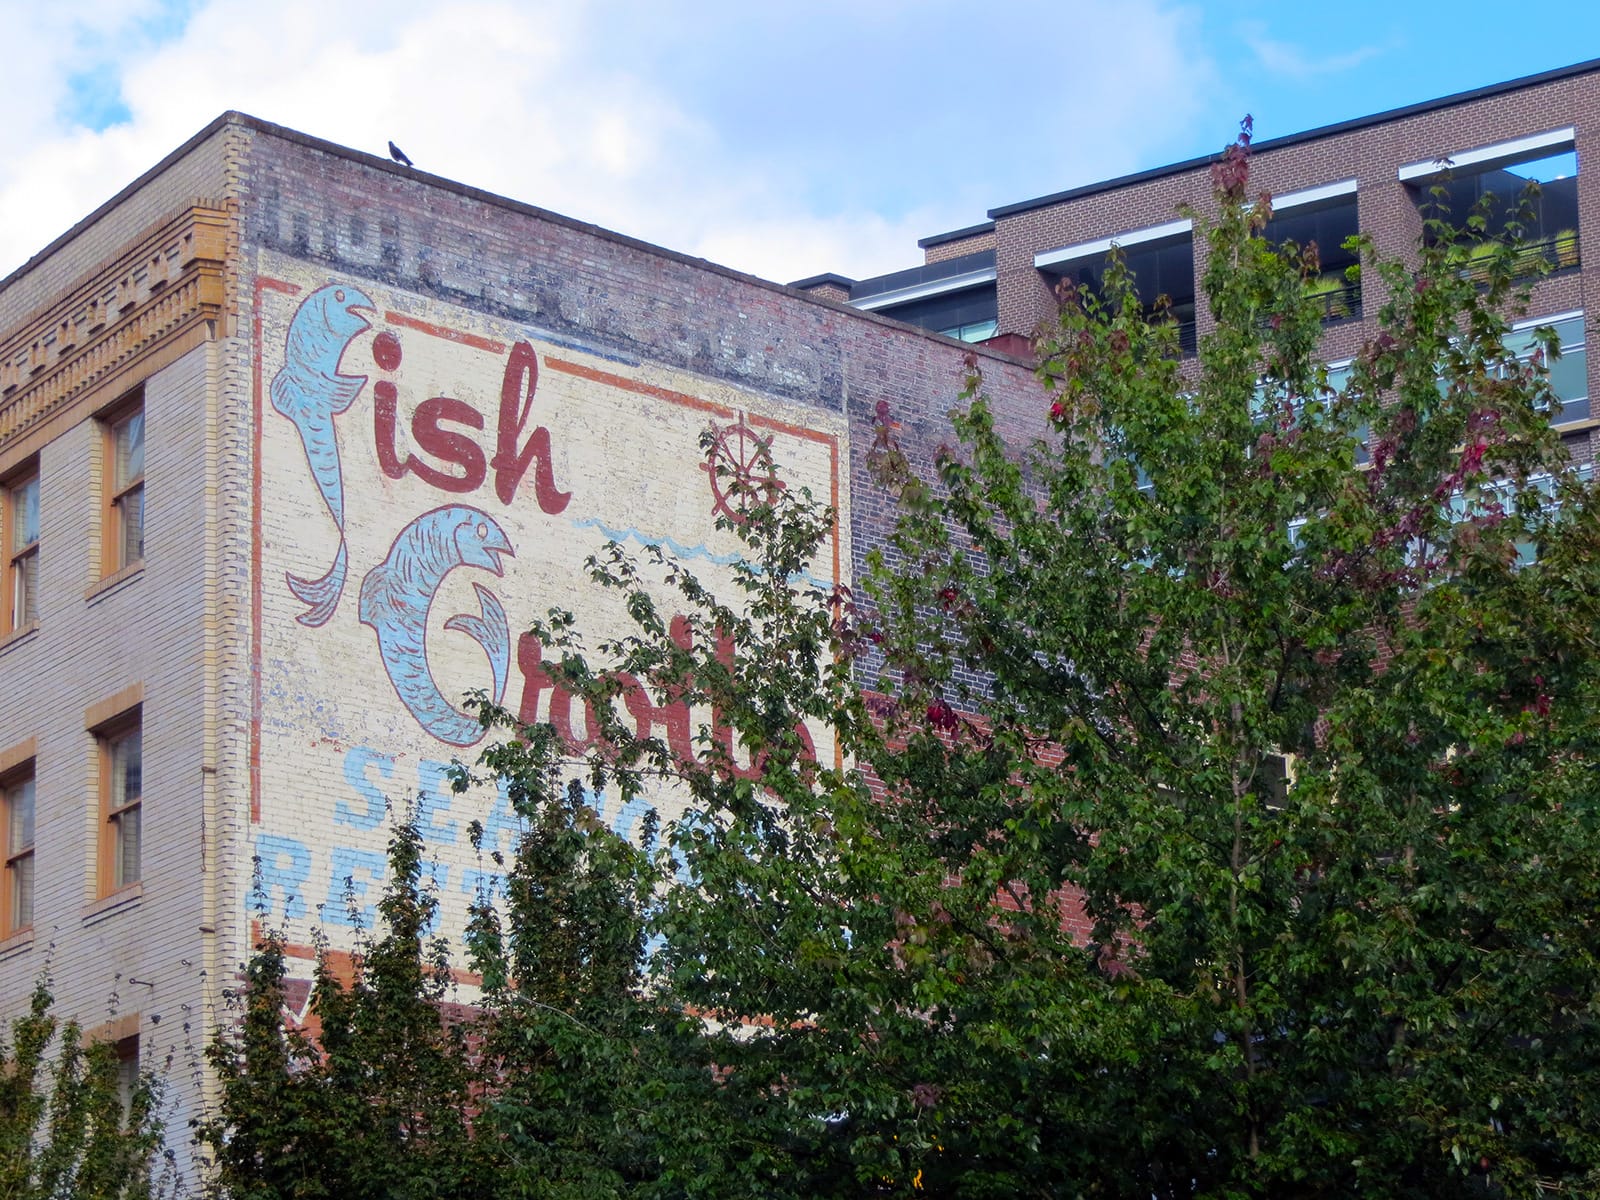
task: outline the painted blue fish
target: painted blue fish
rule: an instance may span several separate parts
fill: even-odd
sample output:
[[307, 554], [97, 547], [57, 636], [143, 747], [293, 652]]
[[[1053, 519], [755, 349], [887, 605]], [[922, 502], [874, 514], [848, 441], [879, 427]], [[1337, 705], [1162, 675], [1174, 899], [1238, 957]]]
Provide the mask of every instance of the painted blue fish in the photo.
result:
[[[399, 698], [423, 728], [434, 737], [453, 746], [469, 746], [480, 740], [484, 732], [476, 717], [456, 709], [441, 693], [428, 664], [426, 641], [429, 608], [446, 574], [459, 567], [477, 567], [501, 576], [500, 555], [515, 555], [508, 538], [491, 516], [468, 505], [447, 505], [422, 514], [399, 533], [384, 561], [367, 573], [360, 588], [359, 617], [376, 632], [382, 661]], [[474, 582], [480, 614], [457, 614], [446, 620], [444, 628], [467, 634], [486, 652], [493, 674], [493, 698], [499, 704], [504, 698], [510, 659], [510, 633], [504, 608], [494, 593]]]
[[286, 579], [291, 591], [310, 608], [297, 619], [307, 626], [320, 626], [330, 619], [343, 592], [347, 568], [347, 554], [344, 536], [344, 501], [341, 466], [333, 419], [348, 410], [366, 383], [366, 377], [339, 374], [340, 359], [351, 340], [371, 326], [358, 310], [372, 311], [373, 301], [357, 288], [335, 284], [323, 287], [306, 296], [292, 320], [286, 337], [285, 362], [272, 381], [270, 391], [273, 407], [295, 424], [302, 442], [310, 470], [341, 537], [333, 564], [325, 575], [312, 581], [287, 572]]

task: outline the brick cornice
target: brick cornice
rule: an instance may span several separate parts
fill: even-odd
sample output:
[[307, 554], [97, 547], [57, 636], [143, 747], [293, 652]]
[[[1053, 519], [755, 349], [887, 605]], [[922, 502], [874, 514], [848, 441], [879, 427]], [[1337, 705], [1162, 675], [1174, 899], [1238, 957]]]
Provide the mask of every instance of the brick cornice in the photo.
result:
[[92, 399], [100, 384], [121, 374], [204, 322], [217, 322], [224, 316], [227, 243], [231, 214], [224, 208], [198, 203], [148, 232], [12, 330], [0, 335], [0, 450], [8, 447], [40, 424]]

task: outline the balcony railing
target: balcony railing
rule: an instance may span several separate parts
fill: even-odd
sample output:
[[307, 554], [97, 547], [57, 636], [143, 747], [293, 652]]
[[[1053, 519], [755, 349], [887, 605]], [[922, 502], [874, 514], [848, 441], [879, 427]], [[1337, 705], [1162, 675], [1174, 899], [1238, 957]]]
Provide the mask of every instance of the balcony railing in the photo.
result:
[[1329, 272], [1312, 281], [1309, 286], [1310, 295], [1323, 307], [1323, 319], [1327, 321], [1357, 319], [1361, 318], [1361, 287], [1359, 282], [1347, 280], [1342, 272]]
[[[1577, 231], [1568, 229], [1560, 231], [1551, 236], [1522, 242], [1513, 247], [1514, 258], [1513, 273], [1519, 278], [1534, 275], [1545, 269], [1552, 271], [1563, 271], [1581, 266]], [[1464, 273], [1480, 283], [1488, 280], [1492, 261], [1501, 249], [1501, 242], [1486, 241], [1470, 247]]]

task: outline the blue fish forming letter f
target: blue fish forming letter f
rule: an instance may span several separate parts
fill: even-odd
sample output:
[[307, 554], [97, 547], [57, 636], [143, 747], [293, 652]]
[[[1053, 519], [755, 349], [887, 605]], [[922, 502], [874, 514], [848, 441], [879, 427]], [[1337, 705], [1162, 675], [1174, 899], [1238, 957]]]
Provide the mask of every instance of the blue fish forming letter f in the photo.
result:
[[284, 364], [272, 381], [270, 392], [273, 407], [296, 425], [315, 482], [339, 532], [339, 547], [330, 569], [318, 579], [305, 579], [286, 572], [288, 588], [309, 608], [297, 618], [307, 626], [321, 626], [331, 618], [341, 597], [347, 571], [347, 553], [344, 535], [344, 502], [341, 466], [333, 419], [348, 410], [366, 383], [366, 377], [339, 374], [340, 359], [351, 340], [371, 326], [359, 310], [373, 311], [373, 301], [357, 288], [330, 284], [306, 296], [292, 320], [287, 334]]

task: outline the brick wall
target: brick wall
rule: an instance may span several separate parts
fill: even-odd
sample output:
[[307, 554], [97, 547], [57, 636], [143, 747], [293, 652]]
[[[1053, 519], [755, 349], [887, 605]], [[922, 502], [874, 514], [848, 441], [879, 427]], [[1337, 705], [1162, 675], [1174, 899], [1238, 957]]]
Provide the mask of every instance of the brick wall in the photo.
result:
[[[926, 454], [949, 436], [943, 414], [957, 401], [966, 346], [872, 316], [810, 301], [776, 285], [469, 189], [432, 186], [425, 176], [263, 127], [253, 137], [250, 158], [251, 185], [243, 192], [241, 214], [247, 248], [277, 251], [345, 276], [382, 282], [616, 354], [744, 387], [803, 412], [814, 409], [846, 417], [851, 435], [851, 490], [857, 506], [853, 543], [856, 562], [882, 539], [882, 512], [874, 509], [861, 449], [871, 444], [873, 416], [881, 400], [906, 424], [912, 454]], [[1031, 368], [1015, 358], [977, 350], [996, 400], [1025, 427], [1044, 428]]]
[[995, 232], [991, 230], [974, 236], [936, 242], [924, 247], [925, 257], [925, 264], [932, 264], [975, 252], [994, 249], [996, 244]]
[[[1359, 224], [1386, 256], [1405, 255], [1421, 235], [1421, 220], [1411, 191], [1395, 177], [1401, 164], [1432, 159], [1570, 125], [1575, 128], [1579, 164], [1580, 254], [1584, 269], [1547, 278], [1536, 284], [1530, 317], [1582, 308], [1592, 329], [1600, 307], [1600, 72], [1590, 72], [1265, 150], [1253, 155], [1250, 190], [1281, 194], [1350, 178], [1358, 179]], [[1028, 334], [1055, 312], [1047, 278], [1033, 266], [1033, 254], [1174, 220], [1181, 206], [1191, 206], [1203, 216], [1214, 213], [1207, 167], [1197, 167], [998, 216], [996, 236], [1000, 329]], [[1323, 352], [1332, 360], [1348, 357], [1376, 328], [1374, 317], [1384, 298], [1373, 280], [1363, 295], [1363, 318], [1330, 325]], [[1600, 395], [1600, 355], [1590, 352], [1590, 396]], [[1586, 458], [1591, 452], [1588, 430], [1572, 436], [1574, 449]], [[1196, 246], [1195, 276], [1198, 288], [1205, 268], [1203, 236]], [[1213, 324], [1202, 302], [1197, 323], [1201, 337]], [[1258, 137], [1279, 132], [1257, 126]], [[1218, 130], [1220, 143], [1230, 131]]]
[[[946, 412], [959, 398], [968, 346], [557, 217], [268, 128], [252, 126], [239, 209], [243, 238], [239, 292], [259, 291], [260, 388], [279, 370], [290, 314], [303, 298], [329, 284], [364, 290], [385, 332], [405, 341], [383, 366], [366, 334], [349, 344], [344, 370], [396, 385], [406, 406], [421, 379], [479, 406], [499, 391], [489, 349], [522, 338], [538, 348], [557, 478], [587, 522], [597, 475], [656, 532], [702, 501], [675, 496], [672, 476], [701, 479], [694, 437], [684, 441], [655, 401], [669, 394], [722, 404], [804, 430], [839, 430], [849, 551], [842, 575], [858, 579], [867, 553], [884, 545], [894, 506], [867, 476], [865, 457], [881, 405], [913, 463], [929, 471], [936, 446], [952, 439]], [[275, 919], [310, 921], [314, 904], [337, 913], [336, 883], [354, 863], [363, 904], [376, 894], [383, 835], [367, 814], [436, 786], [436, 763], [465, 752], [431, 740], [395, 706], [370, 630], [357, 626], [352, 610], [360, 580], [389, 549], [395, 528], [430, 505], [409, 477], [381, 476], [370, 460], [372, 382], [341, 425], [350, 570], [342, 605], [326, 624], [307, 629], [281, 580], [302, 560], [324, 567], [338, 550], [328, 515], [305, 487], [305, 455], [269, 404], [262, 407], [261, 796], [257, 836]], [[547, 521], [526, 506], [506, 509], [475, 487], [457, 499], [497, 518], [518, 550], [495, 587], [520, 628], [553, 599], [577, 610], [582, 626], [598, 637], [615, 634], [604, 597], [585, 587], [569, 553], [571, 515]], [[494, 799], [473, 794], [430, 799], [428, 822], [438, 833], [446, 930], [473, 866], [460, 852], [459, 827], [474, 819], [493, 824]], [[1044, 406], [1029, 366], [1007, 356], [976, 350], [1004, 425], [1019, 437], [1042, 431]], [[658, 444], [643, 446], [612, 393], [590, 392], [592, 413], [578, 421], [581, 394], [565, 385], [575, 370], [640, 384], [634, 417], [686, 449], [678, 462], [661, 459]], [[442, 679], [486, 679], [483, 657], [469, 642], [439, 640], [424, 655]], [[442, 345], [421, 327], [447, 328]]]
[[849, 287], [829, 282], [796, 289], [812, 297], [839, 303], [847, 303], [850, 295]]

